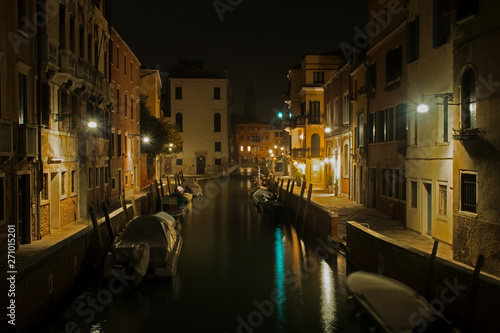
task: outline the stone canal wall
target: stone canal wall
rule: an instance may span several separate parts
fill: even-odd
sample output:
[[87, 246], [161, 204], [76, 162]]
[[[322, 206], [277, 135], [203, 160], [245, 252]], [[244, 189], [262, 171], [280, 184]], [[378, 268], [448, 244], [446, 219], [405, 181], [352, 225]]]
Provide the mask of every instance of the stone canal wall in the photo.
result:
[[[437, 257], [435, 263], [428, 294], [426, 298], [435, 309], [444, 311], [446, 316], [457, 323], [465, 316], [469, 318], [465, 331], [482, 332], [500, 332], [500, 325], [497, 317], [500, 312], [500, 279], [486, 274], [481, 274], [478, 281], [476, 295], [469, 304], [469, 309], [462, 313], [466, 299], [469, 292], [475, 289], [470, 287], [473, 271], [471, 267], [456, 262], [452, 262]], [[377, 233], [355, 222], [348, 222], [346, 227], [347, 259], [363, 270], [384, 275], [393, 278], [406, 284], [421, 294], [425, 296], [425, 285], [432, 255], [407, 246]], [[416, 315], [412, 320], [423, 320], [420, 315]]]
[[293, 213], [295, 217], [298, 213], [297, 226], [301, 228], [307, 227], [320, 235], [327, 237], [334, 238], [338, 238], [338, 214], [332, 211], [327, 210], [323, 207], [311, 201], [308, 203], [306, 192], [300, 200], [300, 195], [291, 192], [291, 190], [287, 191], [286, 186], [283, 186], [283, 188], [279, 187], [277, 191], [278, 195], [278, 201], [286, 204]]
[[[85, 279], [89, 277], [89, 273], [98, 268], [103, 254], [99, 252], [97, 239], [89, 217], [88, 226], [50, 247], [33, 255], [19, 255], [17, 259], [18, 272], [16, 278], [16, 332], [24, 332], [43, 317], [81, 281], [83, 286]], [[127, 222], [122, 207], [110, 213], [110, 220], [115, 237]], [[139, 214], [149, 214], [150, 200], [150, 195], [146, 194], [135, 200]], [[111, 242], [104, 218], [100, 218], [98, 222], [104, 245], [103, 252], [110, 246]], [[4, 318], [1, 318], [0, 331], [7, 332], [12, 326], [4, 326]], [[127, 209], [129, 216], [133, 217], [133, 210], [132, 205], [128, 204]], [[4, 285], [6, 278], [2, 275], [1, 289], [6, 290]], [[2, 308], [5, 308], [2, 300]]]

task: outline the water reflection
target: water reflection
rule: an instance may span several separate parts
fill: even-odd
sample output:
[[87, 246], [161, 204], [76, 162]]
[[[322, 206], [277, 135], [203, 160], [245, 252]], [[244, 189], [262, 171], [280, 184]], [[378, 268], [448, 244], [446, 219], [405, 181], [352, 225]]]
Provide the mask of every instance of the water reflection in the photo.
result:
[[286, 322], [285, 313], [286, 294], [285, 289], [285, 258], [283, 246], [283, 236], [281, 226], [277, 226], [275, 230], [275, 243], [274, 241], [275, 249], [275, 284], [277, 295], [277, 300], [276, 304], [277, 310], [277, 327], [279, 332], [283, 332], [283, 328]]
[[323, 327], [324, 332], [331, 332], [335, 326], [336, 318], [336, 306], [334, 296], [335, 288], [333, 276], [333, 272], [327, 263], [322, 259], [320, 263], [321, 273], [320, 277], [321, 285], [321, 316]]

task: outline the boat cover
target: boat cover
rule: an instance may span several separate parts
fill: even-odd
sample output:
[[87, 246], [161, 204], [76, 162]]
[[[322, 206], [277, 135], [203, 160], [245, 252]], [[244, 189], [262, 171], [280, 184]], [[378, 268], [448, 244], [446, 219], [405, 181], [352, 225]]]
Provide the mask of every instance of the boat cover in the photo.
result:
[[186, 178], [182, 184], [180, 185], [186, 189], [186, 192], [192, 191], [192, 193], [194, 196], [198, 196], [202, 194], [202, 188], [194, 178]]
[[265, 189], [259, 189], [253, 194], [253, 198], [255, 202], [257, 205], [261, 202], [263, 201], [272, 200], [274, 196], [275, 195], [271, 192]]

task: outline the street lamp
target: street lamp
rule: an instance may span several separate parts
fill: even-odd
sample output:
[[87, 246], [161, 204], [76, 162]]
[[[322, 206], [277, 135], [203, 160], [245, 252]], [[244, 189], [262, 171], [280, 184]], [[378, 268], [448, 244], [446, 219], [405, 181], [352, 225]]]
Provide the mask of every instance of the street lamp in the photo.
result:
[[[443, 105], [445, 105], [446, 110], [448, 105], [454, 105], [448, 102], [453, 101], [453, 93], [442, 93], [440, 94], [432, 94], [422, 95], [422, 102], [424, 99], [424, 97], [433, 96], [436, 98], [442, 98], [443, 100]], [[426, 103], [420, 103], [417, 108], [417, 112], [421, 113], [425, 113], [429, 112], [429, 105]]]
[[326, 127], [325, 129], [325, 133], [330, 133], [331, 132], [331, 128], [330, 127]]

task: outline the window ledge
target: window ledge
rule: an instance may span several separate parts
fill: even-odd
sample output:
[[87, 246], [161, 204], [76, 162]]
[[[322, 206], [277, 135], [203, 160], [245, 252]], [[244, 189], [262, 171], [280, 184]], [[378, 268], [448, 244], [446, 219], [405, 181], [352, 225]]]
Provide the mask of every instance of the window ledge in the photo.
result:
[[458, 216], [465, 217], [469, 218], [478, 219], [478, 215], [479, 214], [465, 211], [459, 211], [458, 214]]

